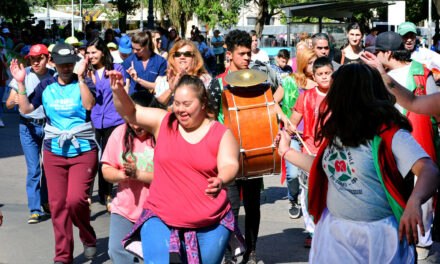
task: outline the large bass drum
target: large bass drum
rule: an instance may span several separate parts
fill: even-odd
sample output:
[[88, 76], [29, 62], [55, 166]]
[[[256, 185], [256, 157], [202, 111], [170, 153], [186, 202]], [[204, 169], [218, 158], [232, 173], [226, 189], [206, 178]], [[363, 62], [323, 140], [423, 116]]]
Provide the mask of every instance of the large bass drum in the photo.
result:
[[275, 138], [278, 132], [278, 121], [275, 109], [275, 104], [269, 84], [258, 84], [258, 85], [247, 87], [234, 87], [228, 86], [229, 89], [224, 90], [222, 94], [222, 107], [224, 115], [224, 123], [233, 133], [240, 145], [240, 170], [237, 178], [250, 178], [276, 174], [280, 173], [281, 162], [275, 146]]

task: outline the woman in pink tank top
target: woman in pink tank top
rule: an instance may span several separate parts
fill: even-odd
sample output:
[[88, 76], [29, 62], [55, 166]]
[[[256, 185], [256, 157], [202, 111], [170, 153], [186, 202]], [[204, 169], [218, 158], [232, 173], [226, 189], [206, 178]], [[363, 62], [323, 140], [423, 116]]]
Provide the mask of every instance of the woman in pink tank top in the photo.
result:
[[186, 263], [220, 263], [231, 232], [236, 231], [236, 225], [224, 187], [233, 180], [239, 168], [238, 157], [238, 145], [231, 131], [209, 117], [213, 112], [209, 104], [208, 95], [201, 80], [195, 76], [184, 75], [176, 86], [173, 105], [173, 112], [169, 113], [161, 109], [140, 107], [133, 103], [123, 89], [122, 76], [117, 72], [111, 72], [110, 75], [116, 109], [127, 122], [142, 126], [156, 138], [156, 145], [154, 157], [154, 178], [150, 188], [150, 194], [144, 205], [144, 211], [130, 234], [130, 240], [140, 234], [142, 242], [142, 254], [146, 262], [157, 263], [181, 262]]

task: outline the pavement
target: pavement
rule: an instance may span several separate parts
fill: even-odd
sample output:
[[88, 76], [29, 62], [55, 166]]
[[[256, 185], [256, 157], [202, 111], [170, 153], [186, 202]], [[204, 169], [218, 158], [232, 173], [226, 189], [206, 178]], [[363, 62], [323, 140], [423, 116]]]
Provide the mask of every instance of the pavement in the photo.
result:
[[[27, 224], [28, 212], [25, 185], [26, 166], [20, 143], [18, 132], [18, 114], [13, 112], [3, 113], [3, 119], [7, 127], [0, 129], [0, 208], [4, 216], [4, 221], [0, 229], [0, 264], [23, 264], [27, 263], [40, 264], [53, 263], [54, 251], [54, 238], [51, 220], [47, 219], [37, 224]], [[303, 247], [303, 243], [306, 236], [304, 232], [302, 219], [290, 219], [288, 215], [289, 202], [286, 198], [286, 187], [281, 185], [279, 177], [266, 177], [264, 181], [264, 189], [261, 200], [261, 218], [260, 231], [257, 246], [257, 252], [258, 264], [267, 263], [307, 263], [309, 250]], [[92, 223], [98, 238], [98, 252], [96, 257], [93, 261], [86, 260], [82, 254], [82, 247], [78, 234], [78, 230], [74, 227], [75, 238], [74, 263], [111, 263], [107, 253], [109, 217], [104, 206], [97, 202], [97, 185], [95, 184], [93, 194], [92, 215]], [[428, 258], [418, 263], [440, 263], [440, 245], [435, 243]], [[241, 207], [239, 223], [242, 228], [244, 222], [243, 209]]]

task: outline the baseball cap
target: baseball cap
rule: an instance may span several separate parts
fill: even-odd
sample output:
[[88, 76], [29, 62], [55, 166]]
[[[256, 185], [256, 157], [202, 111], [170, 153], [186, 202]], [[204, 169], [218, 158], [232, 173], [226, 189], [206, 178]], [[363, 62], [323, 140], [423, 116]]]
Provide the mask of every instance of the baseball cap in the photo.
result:
[[170, 32], [174, 30], [175, 31], [177, 30], [173, 27], [169, 27], [168, 30], [168, 32]]
[[9, 30], [8, 28], [3, 28], [2, 31], [2, 33], [6, 34], [11, 32]]
[[373, 52], [378, 51], [394, 51], [403, 49], [403, 45], [402, 38], [399, 34], [391, 31], [387, 31], [379, 34], [376, 39], [375, 45], [373, 49], [372, 50]]
[[26, 59], [30, 57], [31, 56], [38, 56], [43, 54], [48, 56], [49, 52], [46, 46], [42, 44], [37, 44], [32, 46], [31, 47], [29, 52], [25, 57]]
[[410, 32], [417, 34], [417, 29], [415, 24], [411, 22], [403, 22], [405, 23], [401, 23], [398, 27], [398, 31], [397, 32], [402, 36]]
[[132, 46], [131, 48], [132, 43], [130, 37], [128, 35], [124, 35], [120, 38], [119, 43], [119, 51], [122, 53], [127, 54], [131, 54], [132, 50]]
[[48, 48], [48, 51], [51, 52], [52, 52], [53, 48], [55, 45], [56, 44], [50, 44]]
[[73, 46], [79, 46], [80, 44], [80, 43], [76, 37], [72, 36], [67, 38], [66, 38], [64, 42]]
[[66, 43], [58, 43], [53, 47], [52, 54], [53, 61], [57, 64], [62, 64], [75, 63], [80, 59], [75, 53], [74, 48], [70, 45]]
[[25, 56], [30, 52], [30, 45], [25, 45], [21, 48], [20, 53], [20, 55]]
[[114, 50], [118, 49], [117, 45], [113, 42], [109, 42], [107, 45], [108, 48], [111, 49], [116, 49]]

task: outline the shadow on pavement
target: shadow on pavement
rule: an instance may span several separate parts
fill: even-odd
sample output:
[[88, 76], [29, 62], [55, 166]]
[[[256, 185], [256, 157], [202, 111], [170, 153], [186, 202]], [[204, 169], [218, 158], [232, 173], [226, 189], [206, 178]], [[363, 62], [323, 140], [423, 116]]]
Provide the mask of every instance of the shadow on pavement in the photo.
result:
[[97, 241], [97, 253], [94, 259], [90, 261], [85, 258], [83, 254], [80, 255], [75, 258], [74, 259], [73, 263], [77, 264], [81, 263], [85, 263], [98, 264], [104, 263], [109, 260], [108, 251], [107, 253], [108, 247], [108, 237], [103, 237], [105, 238], [98, 238]]
[[19, 131], [18, 127], [19, 121], [19, 113], [3, 113], [2, 118], [6, 126], [0, 129], [0, 158], [4, 158], [23, 155], [19, 135]]

